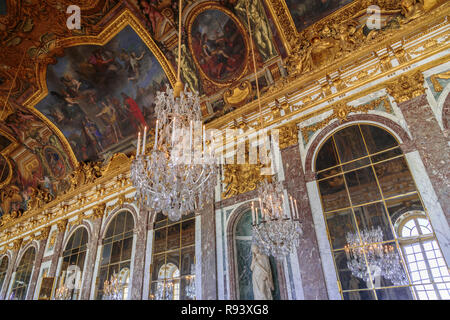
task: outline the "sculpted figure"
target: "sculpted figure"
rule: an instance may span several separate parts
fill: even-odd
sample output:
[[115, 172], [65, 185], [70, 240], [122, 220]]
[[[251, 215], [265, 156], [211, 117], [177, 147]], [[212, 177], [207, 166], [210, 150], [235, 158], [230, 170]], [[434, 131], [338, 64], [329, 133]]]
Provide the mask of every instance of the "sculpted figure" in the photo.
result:
[[266, 255], [262, 254], [257, 246], [253, 244], [252, 247], [252, 261], [251, 265], [253, 290], [255, 300], [273, 300], [272, 293], [271, 291], [274, 290], [274, 287], [271, 269], [269, 259]]
[[416, 0], [402, 0], [400, 4], [401, 6], [401, 12], [404, 17], [403, 23], [406, 23], [417, 18], [419, 16], [424, 12], [423, 8], [423, 4]]
[[[254, 39], [259, 52], [262, 56], [263, 60], [266, 61], [271, 58], [277, 55], [277, 52], [273, 44], [270, 26], [264, 12], [264, 9], [261, 1], [257, 0], [250, 0], [248, 5], [249, 17], [250, 22]], [[238, 0], [234, 8], [237, 14], [245, 25], [247, 25], [246, 2], [249, 0]]]

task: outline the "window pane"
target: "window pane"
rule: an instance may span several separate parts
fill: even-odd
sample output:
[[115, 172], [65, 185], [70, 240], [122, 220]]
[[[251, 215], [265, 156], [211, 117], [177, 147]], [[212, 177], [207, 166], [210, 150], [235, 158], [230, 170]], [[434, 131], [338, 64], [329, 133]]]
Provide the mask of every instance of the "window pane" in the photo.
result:
[[195, 264], [194, 266], [195, 258], [195, 247], [193, 246], [189, 246], [191, 247], [183, 248], [181, 251], [181, 275], [188, 275], [195, 274]]
[[189, 219], [191, 220], [184, 221], [182, 224], [182, 232], [181, 237], [182, 235], [182, 241], [181, 245], [183, 246], [187, 246], [195, 243], [195, 219]]
[[131, 259], [132, 249], [133, 242], [133, 238], [131, 237], [130, 237], [123, 240], [123, 245], [122, 252], [121, 261], [123, 261]]
[[375, 229], [379, 226], [383, 232], [383, 241], [391, 240], [394, 238], [386, 212], [383, 203], [379, 202], [374, 204], [369, 205], [355, 208], [354, 210], [356, 219], [360, 230], [367, 229], [365, 230]]
[[102, 255], [101, 265], [105, 265], [110, 263], [109, 262], [111, 254], [112, 244], [110, 243], [105, 245], [104, 244]]
[[[344, 300], [376, 300], [375, 296], [372, 290], [359, 290], [361, 291], [357, 291], [343, 292], [343, 296]], [[355, 288], [356, 286], [356, 282], [355, 283]], [[356, 278], [355, 279], [354, 281], [356, 281]]]
[[367, 283], [359, 278], [354, 276], [348, 267], [348, 261], [346, 255], [344, 251], [338, 251], [334, 253], [336, 266], [338, 270], [338, 278], [341, 283], [342, 290], [354, 290], [363, 289], [367, 288]]
[[360, 158], [367, 155], [366, 149], [358, 126], [351, 126], [343, 129], [334, 134], [334, 137], [338, 151], [339, 156], [341, 163], [347, 162], [354, 159]]
[[154, 231], [154, 240], [153, 249], [155, 254], [158, 253], [165, 251], [166, 251], [166, 244], [167, 238], [166, 234], [167, 232], [167, 228], [162, 228], [164, 229], [159, 229]]
[[317, 156], [316, 163], [316, 171], [320, 171], [334, 166], [338, 164], [338, 161], [336, 152], [333, 140], [332, 138], [329, 138], [323, 145]]
[[117, 241], [115, 242], [114, 242], [112, 247], [110, 263], [115, 263], [120, 261], [121, 249], [123, 242], [124, 241]]
[[375, 126], [371, 125], [360, 125], [368, 149], [370, 153], [374, 153], [394, 147], [398, 144], [394, 137], [389, 133], [385, 130]]
[[346, 244], [346, 236], [347, 232], [356, 232], [355, 223], [351, 209], [347, 209], [347, 210], [326, 214], [326, 219], [328, 230], [330, 236], [333, 249], [342, 249]]
[[[396, 225], [397, 221], [404, 213], [412, 211], [419, 211], [423, 212], [424, 210], [420, 201], [420, 200], [416, 194], [404, 196], [392, 199], [386, 201], [386, 206], [388, 210], [393, 225]], [[398, 232], [398, 230], [395, 231]]]
[[392, 160], [374, 165], [375, 171], [377, 175], [384, 197], [387, 198], [397, 195], [408, 193], [416, 190], [415, 185], [404, 157], [403, 157]]
[[391, 150], [377, 154], [371, 157], [372, 162], [374, 163], [396, 157], [397, 156], [399, 156], [403, 154], [400, 148], [396, 148]]
[[323, 208], [325, 212], [348, 207], [351, 205], [348, 199], [347, 192], [345, 187], [344, 180], [342, 175], [339, 175], [325, 180], [319, 181], [319, 188], [322, 198]]
[[411, 289], [410, 287], [396, 287], [398, 288], [394, 288], [380, 289], [376, 290], [377, 298], [380, 300], [414, 300]]
[[353, 205], [357, 205], [382, 199], [381, 197], [372, 168], [371, 167], [367, 167], [362, 169], [356, 170], [345, 174], [345, 176], [347, 183], [351, 199]]
[[329, 177], [334, 176], [342, 172], [341, 167], [342, 166], [337, 166], [339, 167], [334, 167], [334, 168], [323, 171], [322, 172], [317, 174], [317, 179], [323, 179]]
[[167, 245], [167, 250], [171, 250], [176, 249], [180, 247], [180, 225], [179, 223], [168, 227], [168, 231], [167, 238], [168, 236]]
[[[154, 281], [160, 279], [159, 274], [160, 269], [165, 263], [165, 255], [163, 254], [158, 254], [160, 255], [155, 255], [153, 256], [152, 269], [152, 281]], [[163, 274], [161, 278], [163, 279], [165, 278], [165, 274]]]

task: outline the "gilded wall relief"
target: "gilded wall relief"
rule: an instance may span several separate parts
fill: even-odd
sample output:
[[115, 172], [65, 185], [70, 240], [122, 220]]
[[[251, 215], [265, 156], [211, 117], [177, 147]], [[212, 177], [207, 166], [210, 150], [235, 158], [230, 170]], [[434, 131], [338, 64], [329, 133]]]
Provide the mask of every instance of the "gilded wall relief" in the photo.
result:
[[72, 148], [78, 161], [94, 161], [105, 158], [118, 151], [130, 151], [134, 149], [133, 144], [138, 131], [143, 131], [145, 126], [153, 126], [155, 121], [154, 110], [156, 92], [164, 90], [169, 81], [157, 58], [130, 26], [126, 27], [104, 45], [80, 45], [65, 49], [65, 56], [54, 65], [48, 66], [47, 73], [47, 86], [49, 94], [34, 107], [48, 118], [65, 136]]

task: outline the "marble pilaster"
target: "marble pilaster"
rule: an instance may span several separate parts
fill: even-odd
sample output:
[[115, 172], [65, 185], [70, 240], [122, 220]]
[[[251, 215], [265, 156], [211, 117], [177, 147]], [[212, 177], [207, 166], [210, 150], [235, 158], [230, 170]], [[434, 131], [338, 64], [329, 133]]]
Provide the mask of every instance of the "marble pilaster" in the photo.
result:
[[91, 287], [93, 284], [93, 279], [95, 264], [97, 253], [98, 247], [100, 244], [99, 236], [101, 227], [102, 219], [96, 219], [92, 221], [92, 231], [91, 238], [88, 244], [86, 261], [85, 265], [86, 267], [83, 272], [84, 280], [82, 284], [81, 295], [80, 300], [89, 300], [91, 291]]
[[30, 286], [29, 284], [26, 300], [32, 300], [35, 292], [37, 283], [38, 283], [38, 279], [45, 250], [47, 239], [41, 239], [39, 242], [39, 248], [35, 258], [34, 266], [33, 268], [33, 272], [30, 279]]
[[211, 202], [210, 204], [206, 204], [201, 213], [201, 253], [202, 251], [201, 260], [201, 279], [202, 299], [207, 300], [213, 300], [217, 299], [217, 281], [216, 277], [217, 273], [216, 258], [216, 246], [215, 223], [215, 217], [214, 206]]
[[426, 95], [422, 95], [408, 101], [398, 104], [406, 121], [412, 136], [416, 148], [419, 153], [436, 194], [446, 216], [447, 221], [450, 225], [450, 195], [449, 191], [450, 183], [450, 172], [448, 169], [450, 162], [450, 147], [447, 139], [444, 135], [431, 108], [428, 104]]
[[134, 264], [132, 277], [131, 282], [132, 280], [131, 300], [142, 300], [145, 267], [145, 263], [147, 234], [147, 230], [146, 217], [139, 216], [139, 221], [135, 228], [135, 233], [136, 241], [134, 255]]
[[281, 153], [283, 161], [285, 178], [285, 186], [289, 195], [291, 195], [297, 201], [303, 233], [298, 250], [298, 256], [304, 295], [305, 300], [319, 300], [328, 299], [327, 290], [324, 278], [320, 254], [311, 211], [301, 159], [299, 150], [297, 144], [281, 150]]

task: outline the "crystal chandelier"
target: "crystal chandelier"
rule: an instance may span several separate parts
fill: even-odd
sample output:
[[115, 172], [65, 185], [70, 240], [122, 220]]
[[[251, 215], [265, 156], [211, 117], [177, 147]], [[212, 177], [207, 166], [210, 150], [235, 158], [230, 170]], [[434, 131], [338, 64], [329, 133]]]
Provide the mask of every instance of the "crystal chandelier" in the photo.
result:
[[296, 200], [289, 196], [289, 216], [284, 209], [284, 199], [282, 183], [274, 180], [270, 183], [265, 179], [258, 188], [259, 205], [261, 217], [252, 202], [253, 241], [261, 250], [265, 255], [271, 255], [277, 259], [282, 259], [294, 250], [299, 244], [299, 240], [302, 234], [302, 230], [299, 220], [299, 215]]
[[[361, 240], [357, 233], [348, 232], [346, 236], [347, 244], [344, 249], [347, 257], [347, 265], [354, 276], [359, 278], [366, 282], [373, 277], [376, 270], [378, 270], [379, 274], [385, 278], [390, 280], [394, 285], [402, 285], [409, 284], [400, 262], [400, 257], [395, 251], [393, 246], [388, 244], [380, 244], [383, 240], [383, 232], [379, 226], [375, 229], [361, 230]], [[369, 265], [370, 271], [368, 270]]]
[[[205, 127], [201, 125], [201, 113], [199, 96], [184, 89], [180, 79], [180, 63], [178, 63], [178, 79], [174, 90], [167, 88], [166, 92], [158, 92], [155, 110], [157, 121], [156, 120], [155, 139], [153, 149], [148, 152], [145, 147], [147, 132], [145, 128], [141, 149], [139, 133], [136, 156], [131, 167], [131, 180], [137, 192], [136, 197], [141, 204], [165, 215], [172, 221], [178, 221], [183, 214], [188, 214], [195, 210], [201, 209], [212, 197], [212, 192], [216, 183], [217, 168], [212, 146], [207, 148]], [[181, 0], [180, 0], [179, 13], [179, 32], [178, 56], [180, 62], [181, 56]]]
[[195, 278], [195, 276], [193, 275], [188, 275], [190, 276], [186, 276], [187, 285], [186, 286], [186, 295], [189, 299], [194, 300], [196, 295]]
[[107, 279], [104, 283], [104, 300], [123, 300], [123, 286], [120, 282], [118, 275], [115, 272], [111, 277], [109, 281]]
[[59, 288], [56, 289], [54, 299], [57, 300], [70, 300], [71, 298], [71, 293], [67, 286], [64, 285], [66, 284], [62, 284]]
[[165, 283], [158, 283], [155, 294], [151, 297], [155, 300], [173, 300], [174, 285], [172, 281], [168, 281]]

